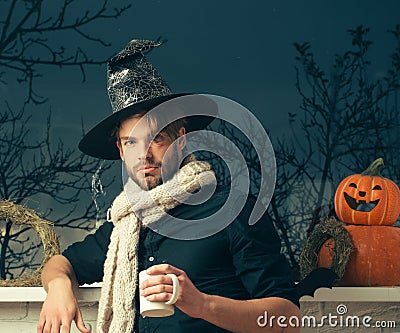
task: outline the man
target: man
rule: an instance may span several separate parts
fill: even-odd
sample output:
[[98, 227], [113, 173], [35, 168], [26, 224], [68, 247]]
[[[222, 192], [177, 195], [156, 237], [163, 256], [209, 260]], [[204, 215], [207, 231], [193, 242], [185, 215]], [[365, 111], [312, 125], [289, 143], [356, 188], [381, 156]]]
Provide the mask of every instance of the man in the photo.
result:
[[[187, 132], [204, 128], [213, 118], [202, 115], [181, 118], [182, 110], [176, 101], [185, 96], [172, 94], [166, 84], [144, 56], [143, 52], [159, 44], [154, 42], [133, 40], [118, 54], [110, 60], [108, 67], [108, 91], [114, 113], [91, 130], [82, 140], [79, 147], [84, 153], [101, 158], [123, 160], [128, 177], [124, 190], [114, 201], [110, 211], [111, 223], [106, 223], [83, 241], [72, 245], [62, 254], [50, 259], [42, 273], [43, 284], [48, 293], [42, 309], [37, 332], [69, 332], [73, 319], [81, 332], [87, 333], [73, 290], [80, 284], [103, 281], [97, 325], [97, 332], [121, 333], [142, 332], [298, 332], [299, 328], [291, 327], [287, 322], [263, 328], [258, 319], [267, 312], [270, 318], [299, 316], [297, 292], [291, 280], [286, 261], [280, 253], [280, 241], [270, 220], [265, 217], [250, 227], [247, 220], [256, 200], [250, 196], [240, 214], [223, 229], [207, 237], [185, 240], [160, 234], [157, 226], [173, 225], [174, 218], [190, 221], [209, 217], [219, 210], [227, 199], [227, 190], [217, 188], [210, 199], [196, 205], [187, 202], [191, 195], [200, 193], [207, 188], [213, 188], [215, 179], [208, 163], [197, 161], [193, 155], [185, 152]], [[139, 294], [151, 301], [168, 301], [171, 297], [173, 287], [170, 272], [178, 277], [180, 288], [174, 316], [159, 318], [144, 318], [139, 315]], [[216, 113], [216, 104], [204, 97], [198, 97], [192, 114], [197, 114], [206, 108], [211, 115]], [[137, 277], [138, 272], [145, 269], [151, 277], [138, 287]], [[161, 111], [154, 116], [150, 110], [155, 107]], [[163, 109], [163, 105], [170, 103], [174, 106]]]

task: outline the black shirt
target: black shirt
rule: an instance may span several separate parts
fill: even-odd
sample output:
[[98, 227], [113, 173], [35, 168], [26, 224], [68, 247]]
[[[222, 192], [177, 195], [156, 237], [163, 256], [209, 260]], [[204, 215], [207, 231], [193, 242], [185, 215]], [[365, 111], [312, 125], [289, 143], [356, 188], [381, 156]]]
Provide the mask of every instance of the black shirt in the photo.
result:
[[[250, 227], [248, 219], [255, 202], [254, 197], [249, 197], [239, 216], [223, 230], [206, 238], [194, 240], [177, 240], [160, 235], [149, 228], [141, 228], [138, 253], [139, 263], [139, 271], [156, 264], [167, 263], [185, 271], [188, 276], [199, 290], [207, 294], [217, 295], [240, 300], [270, 297], [283, 297], [299, 306], [299, 299], [285, 258], [280, 252], [280, 241], [272, 223], [266, 216]], [[92, 235], [87, 236], [83, 241], [73, 244], [63, 253], [70, 261], [80, 284], [102, 281], [104, 262], [113, 227], [112, 223], [105, 223]], [[161, 318], [143, 318], [139, 315], [136, 319], [136, 332], [144, 333], [157, 332], [207, 332], [214, 333], [226, 331], [203, 320], [191, 318], [176, 308], [173, 316]], [[218, 190], [211, 199], [201, 205], [193, 206], [181, 204], [168, 213], [182, 219], [199, 219], [210, 215], [223, 205], [226, 199], [226, 192]]]

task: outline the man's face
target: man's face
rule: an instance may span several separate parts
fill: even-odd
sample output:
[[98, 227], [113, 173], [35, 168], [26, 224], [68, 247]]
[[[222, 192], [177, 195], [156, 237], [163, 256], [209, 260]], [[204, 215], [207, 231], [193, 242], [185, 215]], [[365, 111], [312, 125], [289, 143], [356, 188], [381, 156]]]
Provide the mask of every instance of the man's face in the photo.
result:
[[[186, 130], [182, 127], [178, 134], [179, 138], [175, 142], [164, 132], [159, 132], [149, 146], [149, 137], [151, 133], [151, 129], [146, 121], [141, 121], [138, 127], [137, 125], [141, 118], [135, 117], [126, 120], [122, 122], [119, 132], [119, 139], [117, 142], [121, 158], [124, 162], [129, 176], [134, 181], [144, 190], [149, 190], [161, 184], [165, 180], [171, 178], [178, 170], [182, 155], [182, 151], [186, 143], [184, 135]], [[167, 154], [166, 153], [168, 148], [170, 148]]]

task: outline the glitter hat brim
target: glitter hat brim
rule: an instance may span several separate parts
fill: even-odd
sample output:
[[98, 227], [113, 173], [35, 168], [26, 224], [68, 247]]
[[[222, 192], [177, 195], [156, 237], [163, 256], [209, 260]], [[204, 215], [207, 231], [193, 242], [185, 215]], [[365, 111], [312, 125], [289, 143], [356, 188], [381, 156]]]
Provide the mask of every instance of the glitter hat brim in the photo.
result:
[[[214, 120], [218, 109], [217, 104], [208, 97], [201, 95], [196, 95], [189, 93], [182, 93], [180, 94], [173, 94], [162, 96], [147, 100], [131, 105], [126, 108], [114, 113], [93, 127], [81, 140], [78, 147], [84, 153], [90, 156], [102, 159], [111, 160], [116, 160], [120, 159], [119, 151], [113, 133], [117, 124], [140, 111], [146, 110], [150, 110], [163, 103], [176, 98], [191, 95], [195, 96], [200, 103], [193, 104], [199, 108], [199, 113], [203, 113], [206, 109], [208, 115], [191, 116], [186, 118], [186, 132], [189, 132], [203, 129]], [[191, 109], [191, 113], [196, 114], [196, 110]]]

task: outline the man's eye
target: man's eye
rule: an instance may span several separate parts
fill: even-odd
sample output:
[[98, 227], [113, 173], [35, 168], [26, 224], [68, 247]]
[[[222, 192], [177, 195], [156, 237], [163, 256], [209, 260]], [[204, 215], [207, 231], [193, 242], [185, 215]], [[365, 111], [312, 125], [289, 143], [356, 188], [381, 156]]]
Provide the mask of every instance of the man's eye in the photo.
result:
[[159, 134], [154, 138], [154, 140], [153, 141], [157, 143], [159, 143], [163, 141], [163, 136]]
[[133, 140], [126, 140], [124, 143], [125, 146], [129, 146], [135, 144], [135, 141]]

